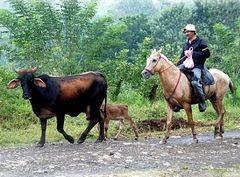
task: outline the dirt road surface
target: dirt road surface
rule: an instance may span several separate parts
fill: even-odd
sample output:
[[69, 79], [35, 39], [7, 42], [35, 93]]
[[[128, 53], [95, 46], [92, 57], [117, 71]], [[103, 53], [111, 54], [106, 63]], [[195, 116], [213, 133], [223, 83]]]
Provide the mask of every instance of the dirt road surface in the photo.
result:
[[166, 145], [159, 144], [159, 138], [141, 139], [139, 141], [131, 140], [123, 140], [117, 141], [109, 140], [103, 143], [98, 144], [88, 140], [84, 143], [80, 145], [76, 144], [69, 144], [65, 142], [53, 144], [47, 144], [42, 148], [31, 146], [19, 148], [4, 148], [0, 149], [0, 177], [69, 177], [92, 176], [144, 176], [148, 177], [155, 176], [190, 176], [230, 176], [228, 177], [240, 176], [240, 130], [235, 130], [224, 133], [225, 137], [223, 140], [214, 140], [212, 133], [199, 134], [199, 144], [193, 144], [191, 136], [172, 137]]

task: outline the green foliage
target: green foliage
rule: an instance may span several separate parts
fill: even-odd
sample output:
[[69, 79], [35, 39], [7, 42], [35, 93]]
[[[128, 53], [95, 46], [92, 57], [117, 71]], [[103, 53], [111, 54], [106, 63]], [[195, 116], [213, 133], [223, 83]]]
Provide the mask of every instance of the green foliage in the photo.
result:
[[131, 0], [125, 0], [125, 2], [119, 1], [118, 2], [116, 6], [116, 14], [118, 14], [118, 16], [125, 16], [126, 14], [130, 15], [134, 15], [142, 13], [150, 15], [154, 15], [158, 10], [157, 9], [152, 3], [153, 3], [152, 0], [137, 0], [139, 1]]
[[218, 66], [216, 67], [226, 72], [230, 75], [235, 79], [239, 78], [240, 70], [240, 65], [239, 60], [240, 50], [239, 52], [238, 48], [240, 45], [239, 41], [240, 31], [239, 33], [240, 28], [237, 29], [237, 32], [229, 27], [220, 23], [216, 23], [213, 28], [214, 30], [215, 37], [214, 42], [210, 45], [213, 50], [212, 54], [213, 62], [212, 66], [213, 65]]
[[147, 80], [142, 78], [141, 72], [143, 70], [146, 63], [146, 58], [148, 57], [153, 46], [153, 42], [152, 38], [146, 37], [145, 37], [142, 43], [139, 44], [137, 49], [136, 54], [133, 59], [134, 62], [132, 63], [130, 68], [129, 71], [129, 75], [128, 82], [130, 82], [132, 86], [132, 88], [136, 89], [142, 96], [147, 97], [149, 96], [150, 91], [153, 86], [159, 83], [159, 81], [157, 77], [155, 76]]
[[4, 26], [5, 26], [10, 30], [12, 37], [13, 44], [17, 47], [13, 48], [11, 52], [13, 53], [12, 58], [9, 58], [9, 60], [22, 60], [31, 64], [32, 66], [36, 62], [46, 59], [46, 54], [51, 51], [52, 47], [51, 43], [58, 38], [59, 30], [61, 27], [59, 23], [60, 21], [56, 13], [56, 10], [52, 7], [47, 2], [43, 1], [32, 1], [30, 2], [18, 0], [9, 0], [10, 3], [14, 9], [14, 12], [6, 17], [10, 12], [5, 13], [2, 17], [5, 18], [5, 22]]
[[11, 90], [7, 90], [7, 83], [15, 77], [16, 76], [12, 73], [3, 68], [0, 68], [0, 108], [1, 106], [0, 113], [0, 122], [2, 122], [0, 126], [1, 127], [5, 129], [9, 130], [13, 128], [18, 128], [20, 127], [24, 129], [34, 122], [35, 124], [37, 120], [38, 119], [34, 118], [30, 105], [27, 102], [22, 99], [22, 97], [20, 89], [17, 89], [13, 91]]
[[76, 57], [81, 49], [82, 44], [83, 45], [82, 41], [84, 40], [84, 35], [86, 34], [86, 30], [91, 24], [91, 19], [94, 17], [95, 13], [96, 4], [92, 3], [86, 4], [81, 3], [77, 0], [63, 0], [63, 6], [62, 4], [60, 13], [62, 16], [62, 23], [63, 27], [62, 32], [63, 37], [62, 40], [63, 45], [64, 53], [67, 58], [72, 58]]
[[206, 37], [209, 37], [211, 40], [211, 35], [213, 31], [213, 27], [215, 23], [222, 23], [227, 26], [231, 28], [235, 28], [236, 19], [239, 18], [240, 14], [240, 1], [236, 0], [232, 0], [228, 1], [224, 0], [204, 1], [197, 0], [195, 3], [195, 8], [193, 12], [192, 18], [192, 22], [193, 22], [197, 25], [200, 30], [201, 28], [201, 34]]
[[[145, 61], [151, 49], [154, 47], [158, 48], [164, 46], [164, 54], [174, 61], [178, 60], [184, 40], [184, 36], [181, 30], [185, 24], [194, 22], [199, 30], [199, 34], [208, 40], [211, 49], [212, 57], [207, 63], [208, 66], [213, 66], [225, 71], [235, 79], [239, 78], [240, 68], [238, 60], [239, 52], [239, 19], [239, 2], [235, 0], [227, 1], [221, 1], [215, 0], [212, 2], [196, 0], [194, 7], [188, 7], [183, 4], [178, 4], [170, 6], [158, 11], [151, 3], [140, 1], [134, 6], [129, 5], [133, 3], [132, 0], [125, 2], [126, 7], [122, 7], [120, 1], [115, 10], [129, 10], [130, 6], [135, 10], [133, 16], [127, 16], [117, 20], [110, 17], [95, 18], [97, 4], [93, 2], [84, 2], [76, 0], [62, 0], [60, 5], [53, 5], [49, 2], [40, 0], [32, 1], [9, 0], [14, 11], [0, 10], [0, 23], [10, 31], [12, 45], [5, 47], [1, 44], [1, 49], [6, 53], [9, 60], [26, 67], [40, 65], [41, 71], [53, 74], [71, 74], [78, 73], [89, 70], [97, 70], [101, 71], [107, 75], [109, 82], [109, 92], [115, 98], [121, 91], [121, 85], [127, 85], [131, 88], [136, 89], [143, 95], [147, 97], [153, 85], [158, 84], [157, 78], [152, 78], [147, 81], [143, 80], [140, 74], [145, 64]], [[154, 11], [155, 17], [151, 17], [150, 13], [143, 15], [138, 12], [149, 12], [146, 10]]]
[[130, 50], [130, 54], [134, 55], [134, 51], [137, 50], [139, 44], [143, 41], [145, 37], [150, 37], [151, 35], [150, 24], [149, 19], [146, 15], [140, 14], [139, 15], [129, 16], [124, 17], [120, 19], [120, 20], [126, 24], [128, 28], [126, 32], [123, 33], [122, 38], [125, 42], [126, 40], [126, 44], [124, 47]]
[[[82, 64], [87, 68], [85, 69], [94, 69], [98, 68], [98, 65], [107, 59], [111, 58], [112, 60], [115, 57], [117, 52], [119, 52], [125, 43], [120, 37], [127, 29], [127, 27], [124, 23], [113, 24], [113, 20], [110, 18], [101, 18], [92, 23], [88, 30], [87, 35], [83, 42], [82, 51], [83, 57], [80, 59]], [[92, 66], [92, 61], [96, 62], [96, 65]]]
[[[96, 3], [91, 2], [85, 3], [75, 0], [63, 0], [61, 6], [57, 8], [47, 1], [30, 1], [10, 0], [14, 13], [6, 10], [0, 10], [0, 23], [10, 31], [12, 40], [14, 46], [8, 50], [9, 55], [8, 56], [9, 60], [17, 63], [24, 67], [28, 67], [36, 65], [44, 65], [48, 70], [53, 68], [60, 73], [63, 71], [56, 67], [55, 63], [65, 63], [60, 60], [69, 60], [69, 63], [76, 59], [76, 66], [80, 63], [85, 70], [87, 70], [91, 67], [95, 70], [99, 61], [103, 61], [107, 58], [113, 58], [116, 52], [120, 51], [125, 42], [120, 37], [121, 34], [126, 31], [127, 28], [125, 24], [121, 23], [115, 24], [112, 19], [107, 17], [94, 20], [94, 16], [96, 11]], [[97, 64], [89, 67], [89, 61], [92, 62]], [[68, 70], [65, 74], [71, 73]]]
[[[21, 92], [19, 88], [15, 91], [10, 91], [6, 90], [1, 90], [2, 92], [0, 106], [4, 109], [0, 109], [0, 115], [6, 115], [5, 118], [1, 116], [0, 121], [0, 137], [2, 137], [0, 140], [0, 146], [4, 146], [28, 144], [36, 144], [40, 137], [41, 132], [39, 124], [36, 124], [38, 119], [33, 115], [31, 111], [30, 104], [24, 101], [21, 97]], [[119, 95], [115, 103], [119, 103], [128, 104], [129, 108], [129, 112], [131, 116], [135, 122], [139, 122], [146, 119], [157, 118], [161, 119], [166, 117], [166, 105], [164, 100], [162, 99], [158, 101], [153, 104], [150, 103], [148, 99], [144, 97], [138, 92], [130, 88], [126, 85], [122, 86], [123, 91]], [[83, 114], [75, 118], [66, 117], [65, 126], [65, 130], [76, 139], [79, 138], [79, 134], [86, 128], [87, 122], [84, 114]], [[239, 122], [239, 107], [233, 105], [231, 98], [226, 98], [225, 102], [227, 112], [225, 115], [225, 126], [229, 126], [235, 123], [234, 127], [239, 126], [235, 122]], [[204, 113], [199, 113], [198, 110], [197, 105], [193, 106], [193, 115], [195, 121], [201, 121], [214, 123], [216, 120], [216, 114], [210, 103], [207, 109]], [[67, 143], [63, 136], [56, 130], [56, 123], [55, 119], [48, 120], [47, 136], [47, 142], [54, 142], [63, 141]], [[182, 117], [186, 119], [186, 115], [184, 111], [181, 111], [173, 116], [178, 117]], [[110, 127], [110, 132], [111, 138], [116, 132], [116, 128]], [[90, 133], [95, 135], [94, 139], [98, 138], [97, 137], [97, 132], [94, 128]], [[8, 77], [12, 78], [14, 74], [10, 73], [3, 75]], [[132, 134], [132, 129], [127, 133], [130, 137]], [[3, 97], [7, 100], [5, 102], [2, 95], [6, 95], [9, 94], [7, 97]], [[107, 101], [109, 103], [113, 102], [111, 99]], [[190, 129], [186, 130], [190, 133]], [[198, 127], [196, 131], [199, 131]], [[3, 73], [0, 71], [1, 75]], [[20, 105], [24, 104], [24, 106]]]
[[[152, 77], [148, 80], [142, 79], [141, 72], [144, 68], [146, 60], [153, 48], [164, 47], [163, 53], [174, 62], [178, 60], [185, 40], [181, 29], [188, 23], [196, 24], [199, 36], [207, 40], [212, 55], [206, 62], [206, 66], [217, 68], [228, 74], [234, 83], [236, 90], [234, 95], [228, 94], [226, 98], [227, 108], [227, 120], [235, 120], [239, 119], [237, 112], [239, 104], [240, 91], [240, 64], [239, 60], [240, 52], [240, 0], [222, 0], [204, 1], [196, 0], [193, 5], [176, 4], [171, 6], [167, 1], [155, 1], [158, 5], [154, 6], [152, 1], [138, 1], [130, 0], [126, 1], [118, 0], [113, 11], [113, 16], [96, 17], [98, 5], [95, 1], [61, 0], [56, 4], [46, 0], [8, 0], [12, 10], [0, 9], [0, 44], [1, 64], [8, 64], [19, 67], [26, 67], [39, 66], [38, 73], [43, 73], [55, 75], [63, 75], [76, 74], [86, 71], [100, 71], [106, 75], [109, 87], [108, 94], [111, 102], [129, 103], [131, 113], [136, 120], [152, 117], [164, 117], [166, 113], [164, 100], [162, 96], [162, 88], [157, 77]], [[22, 100], [20, 88], [11, 91], [6, 89], [7, 82], [16, 76], [5, 68], [0, 68], [0, 123], [0, 127], [7, 131], [13, 128], [18, 129], [31, 128], [30, 124], [37, 122], [29, 104]], [[197, 114], [200, 120], [215, 120], [215, 114], [212, 108], [201, 114]], [[149, 103], [149, 93], [157, 84], [157, 102]], [[76, 130], [78, 126], [85, 127], [84, 123], [77, 123], [71, 119], [69, 124]], [[182, 112], [176, 116], [185, 116]], [[7, 58], [7, 63], [2, 60]], [[22, 136], [26, 135], [22, 131]]]
[[159, 48], [160, 47], [165, 46], [163, 47], [167, 49], [164, 52], [166, 56], [176, 57], [180, 56], [180, 54], [184, 41], [184, 37], [182, 32], [182, 28], [188, 23], [190, 23], [191, 15], [192, 13], [190, 9], [185, 7], [183, 4], [179, 4], [181, 5], [175, 5], [165, 9], [155, 18], [151, 26], [153, 35], [154, 42], [154, 46]]

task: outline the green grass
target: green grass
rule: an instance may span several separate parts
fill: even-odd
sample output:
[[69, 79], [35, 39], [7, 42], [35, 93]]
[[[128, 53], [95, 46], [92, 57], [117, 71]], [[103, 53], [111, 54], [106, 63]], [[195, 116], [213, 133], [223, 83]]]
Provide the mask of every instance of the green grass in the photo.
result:
[[[29, 102], [22, 99], [22, 94], [21, 87], [13, 90], [6, 90], [6, 84], [15, 77], [15, 74], [6, 71], [0, 68], [0, 133], [0, 146], [20, 146], [28, 144], [36, 144], [39, 140], [41, 131], [38, 118], [34, 114], [31, 109], [31, 106]], [[128, 104], [130, 114], [136, 123], [137, 122], [147, 119], [156, 118], [166, 118], [166, 104], [164, 100], [159, 100], [152, 104], [149, 101], [134, 90], [125, 87], [120, 94], [116, 103]], [[225, 101], [226, 110], [225, 119], [225, 127], [230, 129], [239, 128], [240, 115], [239, 112], [239, 102], [234, 101], [234, 97], [228, 94]], [[79, 116], [74, 118], [67, 116], [65, 120], [65, 130], [77, 140], [81, 132], [86, 128], [87, 122], [83, 113]], [[193, 106], [193, 116], [195, 121], [198, 121], [214, 123], [216, 120], [216, 115], [209, 101], [208, 104], [208, 108], [204, 113], [200, 113], [196, 105]], [[61, 134], [56, 131], [56, 121], [54, 117], [48, 121], [46, 140], [47, 143], [52, 142], [66, 141]], [[114, 124], [110, 124], [109, 134], [111, 137], [115, 135], [116, 131], [116, 127]], [[129, 129], [124, 129], [123, 135], [129, 138], [133, 138], [133, 132]], [[88, 140], [96, 139], [98, 134], [96, 129], [93, 129], [89, 136]], [[173, 117], [182, 117], [187, 119], [184, 111], [180, 111], [179, 113], [175, 113]], [[157, 136], [162, 133], [151, 134]], [[239, 90], [237, 90], [237, 95], [240, 95]], [[108, 103], [112, 103], [112, 101], [108, 99]], [[126, 123], [126, 127], [129, 127], [128, 123]], [[185, 131], [190, 133], [190, 129]], [[206, 132], [206, 129], [202, 130]]]
[[[0, 133], [1, 138], [0, 139], [0, 146], [21, 146], [27, 144], [35, 144], [38, 142], [41, 135], [41, 131], [40, 124], [32, 124], [25, 128], [14, 128], [9, 130], [7, 129], [2, 129]], [[72, 118], [68, 116], [67, 115], [65, 122], [65, 131], [69, 134], [74, 137], [76, 141], [79, 137], [81, 132], [85, 129], [87, 122], [83, 116]], [[46, 137], [46, 143], [49, 142], [53, 142], [66, 141], [61, 134], [57, 132], [56, 125], [56, 119], [54, 118], [48, 120], [47, 132]], [[93, 135], [97, 135], [97, 130], [93, 129], [92, 133], [90, 134], [90, 138], [91, 140]], [[94, 136], [95, 139], [98, 136]]]
[[[163, 177], [182, 176], [205, 176], [218, 177], [222, 177], [239, 176], [240, 172], [240, 168], [237, 164], [236, 166], [225, 168], [216, 168], [211, 166], [201, 167], [200, 169], [196, 169], [194, 170], [190, 169], [186, 166], [181, 169], [175, 167], [171, 167], [166, 170], [161, 170], [156, 168], [152, 169], [133, 170], [127, 170], [109, 175], [110, 176], [119, 177], [138, 176], [144, 177], [153, 176]], [[106, 176], [105, 174], [103, 175], [96, 175], [96, 177], [101, 177]]]

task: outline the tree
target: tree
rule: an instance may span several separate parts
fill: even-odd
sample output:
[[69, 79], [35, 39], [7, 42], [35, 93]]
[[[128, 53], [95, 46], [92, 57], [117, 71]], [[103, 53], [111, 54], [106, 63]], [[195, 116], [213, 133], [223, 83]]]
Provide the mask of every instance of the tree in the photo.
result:
[[134, 55], [134, 53], [137, 49], [139, 44], [142, 42], [145, 37], [151, 37], [151, 33], [150, 26], [149, 17], [143, 14], [139, 14], [137, 15], [132, 16], [128, 16], [121, 18], [120, 17], [120, 21], [125, 23], [127, 27], [127, 30], [123, 33], [121, 38], [126, 42], [126, 45], [124, 47], [130, 50], [129, 55]]
[[64, 50], [64, 56], [67, 58], [75, 58], [80, 55], [81, 55], [80, 51], [84, 44], [83, 42], [86, 34], [87, 34], [87, 30], [91, 24], [93, 18], [96, 12], [96, 4], [91, 2], [86, 4], [81, 2], [77, 0], [63, 0], [63, 4], [61, 5], [61, 9], [60, 13], [62, 18], [62, 27], [63, 25], [62, 34], [63, 45], [62, 47]]
[[211, 35], [214, 31], [213, 27], [215, 23], [221, 23], [232, 28], [235, 28], [235, 24], [237, 19], [240, 15], [240, 1], [236, 0], [232, 0], [228, 1], [224, 0], [203, 1], [202, 1], [199, 0], [195, 1], [195, 8], [193, 11], [192, 18], [192, 22], [194, 22], [198, 27], [200, 32], [203, 36], [208, 37], [211, 41]]
[[[11, 52], [8, 56], [10, 60], [21, 64], [25, 67], [36, 65], [40, 66], [43, 65], [45, 69], [49, 71], [50, 67], [52, 72], [57, 73], [57, 72], [61, 73], [65, 72], [68, 74], [78, 70], [78, 72], [89, 69], [96, 70], [99, 62], [103, 62], [108, 58], [114, 58], [116, 53], [120, 51], [125, 43], [120, 37], [122, 33], [126, 31], [126, 25], [122, 23], [116, 23], [110, 18], [105, 18], [95, 19], [94, 17], [96, 10], [96, 3], [88, 2], [89, 3], [84, 3], [77, 0], [62, 0], [60, 7], [53, 6], [50, 2], [38, 0], [34, 1], [10, 0], [9, 1], [14, 11], [0, 9], [0, 23], [10, 31], [13, 45], [9, 52]], [[70, 69], [61, 69], [67, 65]], [[82, 67], [77, 67], [80, 63]]]
[[[82, 50], [82, 58], [80, 58], [82, 64], [88, 68], [91, 69], [95, 69], [92, 67], [99, 65], [99, 63], [103, 62], [108, 59], [113, 59], [115, 58], [117, 53], [121, 51], [126, 42], [121, 39], [121, 35], [127, 30], [127, 26], [123, 23], [120, 23], [114, 24], [113, 20], [109, 17], [105, 17], [107, 18], [102, 18], [98, 19], [91, 24], [89, 28], [83, 41]], [[92, 64], [95, 63], [97, 64]]]
[[183, 27], [187, 24], [190, 23], [191, 15], [191, 10], [187, 8], [182, 4], [178, 5], [175, 5], [163, 10], [156, 18], [154, 18], [153, 22], [151, 25], [152, 34], [154, 41], [154, 45], [155, 47], [159, 47], [164, 46], [164, 51], [167, 56], [171, 58], [179, 58], [182, 47], [185, 40], [184, 41], [184, 36], [182, 32]]
[[115, 14], [116, 14], [121, 17], [122, 16], [128, 16], [140, 14], [142, 13], [148, 15], [154, 15], [158, 10], [154, 5], [152, 1], [153, 0], [137, 0], [139, 1], [133, 0], [120, 0], [116, 5], [114, 11], [115, 9]]
[[135, 56], [134, 63], [130, 64], [128, 72], [129, 78], [128, 76], [128, 80], [131, 84], [132, 88], [136, 90], [140, 93], [145, 97], [149, 98], [151, 101], [152, 95], [156, 95], [156, 93], [158, 90], [156, 89], [156, 85], [158, 85], [159, 81], [157, 77], [151, 77], [151, 78], [147, 80], [143, 79], [141, 73], [145, 66], [147, 57], [149, 57], [151, 50], [152, 48], [153, 50], [153, 42], [152, 38], [150, 38], [146, 37], [139, 45]]
[[47, 53], [51, 52], [52, 48], [54, 47], [54, 43], [58, 38], [59, 31], [61, 28], [59, 19], [55, 10], [47, 2], [43, 1], [37, 1], [29, 2], [18, 0], [9, 0], [10, 3], [14, 11], [0, 10], [0, 23], [4, 26], [10, 31], [11, 35], [12, 42], [14, 46], [11, 50], [11, 54], [9, 59], [17, 61], [23, 60], [23, 62], [28, 62], [31, 66], [34, 62], [38, 62], [47, 58]]

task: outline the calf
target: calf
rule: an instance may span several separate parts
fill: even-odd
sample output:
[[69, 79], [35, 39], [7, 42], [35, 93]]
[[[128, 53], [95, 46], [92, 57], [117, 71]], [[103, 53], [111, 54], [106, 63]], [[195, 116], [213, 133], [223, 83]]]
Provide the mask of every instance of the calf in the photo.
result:
[[104, 125], [103, 118], [100, 112], [100, 108], [104, 99], [106, 105], [107, 89], [107, 83], [105, 77], [101, 73], [95, 72], [88, 72], [77, 75], [61, 77], [52, 77], [47, 75], [43, 75], [36, 77], [34, 74], [37, 68], [33, 69], [24, 69], [16, 70], [19, 76], [15, 79], [11, 80], [7, 85], [8, 89], [13, 89], [20, 85], [21, 85], [23, 92], [23, 98], [29, 100], [31, 104], [33, 112], [40, 118], [41, 127], [42, 133], [38, 146], [44, 146], [45, 142], [45, 136], [47, 124], [47, 119], [51, 118], [56, 116], [57, 120], [57, 129], [64, 137], [67, 140], [71, 143], [75, 143], [73, 137], [67, 134], [64, 129], [64, 123], [65, 115], [76, 116], [82, 112], [86, 112], [87, 107], [91, 107], [91, 111], [89, 113], [89, 122], [87, 127], [80, 137], [77, 143], [83, 143], [87, 136], [90, 130], [99, 122], [100, 127], [99, 136], [96, 142], [102, 142], [104, 139]]
[[[129, 121], [130, 125], [132, 128], [135, 134], [135, 139], [137, 140], [139, 136], [138, 137], [138, 132], [136, 124], [134, 122], [130, 116], [128, 112], [128, 106], [125, 104], [107, 104], [107, 107], [106, 104], [101, 106], [101, 114], [106, 113], [106, 117], [104, 121], [105, 132], [105, 136], [106, 138], [108, 134], [107, 133], [110, 119], [111, 120], [118, 120], [119, 122], [119, 126], [117, 134], [116, 134], [114, 139], [118, 139], [118, 137], [122, 130], [124, 125], [124, 119], [126, 119]], [[107, 109], [106, 110], [106, 111], [103, 110]]]

